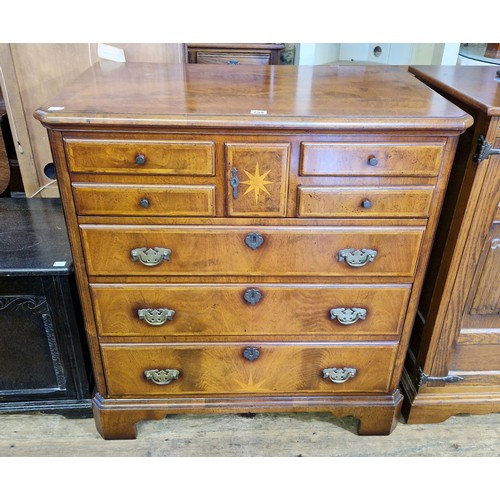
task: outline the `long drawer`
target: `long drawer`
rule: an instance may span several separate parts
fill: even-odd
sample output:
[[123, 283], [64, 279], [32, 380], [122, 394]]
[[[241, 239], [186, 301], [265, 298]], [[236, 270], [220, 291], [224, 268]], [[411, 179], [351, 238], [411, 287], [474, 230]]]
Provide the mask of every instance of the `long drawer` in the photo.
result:
[[114, 140], [110, 139], [102, 140], [90, 140], [65, 138], [64, 142], [68, 165], [70, 172], [93, 173], [106, 173], [162, 175], [191, 175], [210, 176], [215, 174], [215, 144], [211, 141], [192, 141], [188, 140], [178, 141], [159, 140], [155, 141], [139, 140]]
[[443, 154], [444, 142], [415, 144], [395, 143], [356, 143], [340, 142], [336, 143], [304, 142], [301, 147], [300, 175], [345, 176], [361, 175], [372, 176], [436, 176], [439, 170]]
[[297, 335], [303, 338], [319, 336], [399, 335], [404, 319], [411, 285], [373, 286], [237, 284], [207, 285], [180, 284], [144, 285], [115, 285], [93, 284], [91, 290], [100, 336], [159, 336], [172, 337], [185, 336], [195, 338], [200, 335], [243, 336]]
[[387, 392], [397, 349], [397, 343], [368, 344], [257, 344], [227, 343], [219, 344], [102, 344], [101, 348], [109, 397], [124, 396], [213, 395], [309, 393], [340, 393]]
[[413, 276], [424, 231], [423, 227], [301, 227], [183, 226], [133, 226], [91, 225], [80, 225], [89, 275], [99, 276], [223, 275], [280, 276]]

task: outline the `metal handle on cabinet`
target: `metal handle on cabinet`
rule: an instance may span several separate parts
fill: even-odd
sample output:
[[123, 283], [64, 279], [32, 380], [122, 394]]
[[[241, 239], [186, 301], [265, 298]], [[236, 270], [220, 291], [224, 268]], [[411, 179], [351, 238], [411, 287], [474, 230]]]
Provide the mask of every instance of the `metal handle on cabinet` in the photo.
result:
[[232, 65], [238, 65], [239, 63], [239, 61], [237, 60], [229, 60], [228, 59], [227, 64]]
[[362, 208], [368, 209], [372, 207], [372, 202], [368, 199], [364, 199], [361, 204]]
[[372, 166], [377, 166], [378, 164], [378, 159], [374, 156], [376, 155], [369, 155], [367, 160], [369, 165]]
[[339, 384], [345, 382], [356, 375], [357, 371], [355, 368], [348, 367], [340, 368], [333, 367], [331, 368], [327, 368], [323, 370], [323, 378], [328, 378], [331, 382]]
[[146, 379], [155, 383], [159, 385], [165, 385], [169, 384], [180, 377], [180, 371], [175, 369], [152, 369], [144, 371]]
[[334, 308], [330, 310], [330, 314], [331, 320], [336, 320], [340, 323], [344, 325], [351, 325], [355, 323], [359, 320], [365, 320], [367, 315], [367, 310], [363, 308], [353, 307], [351, 308]]
[[146, 162], [146, 158], [144, 154], [138, 154], [135, 159], [135, 163], [138, 165], [144, 165]]
[[370, 262], [373, 262], [378, 252], [372, 249], [358, 249], [351, 248], [340, 250], [337, 255], [339, 262], [345, 261], [350, 267], [360, 267], [364, 266]]
[[144, 320], [148, 324], [152, 326], [160, 326], [168, 321], [172, 321], [175, 314], [175, 310], [171, 310], [166, 308], [160, 308], [156, 309], [150, 308], [145, 309], [139, 309], [137, 312], [139, 320]]
[[150, 203], [148, 199], [146, 198], [144, 198], [140, 200], [139, 205], [143, 208], [148, 208]]
[[159, 247], [149, 248], [144, 247], [142, 248], [131, 249], [131, 256], [133, 261], [138, 261], [142, 264], [146, 266], [155, 266], [159, 264], [164, 260], [169, 261], [172, 253], [170, 249], [166, 248]]
[[238, 176], [237, 170], [234, 166], [231, 170], [231, 176], [229, 182], [232, 188], [233, 192], [233, 199], [237, 199], [238, 197], [238, 190], [240, 183]]

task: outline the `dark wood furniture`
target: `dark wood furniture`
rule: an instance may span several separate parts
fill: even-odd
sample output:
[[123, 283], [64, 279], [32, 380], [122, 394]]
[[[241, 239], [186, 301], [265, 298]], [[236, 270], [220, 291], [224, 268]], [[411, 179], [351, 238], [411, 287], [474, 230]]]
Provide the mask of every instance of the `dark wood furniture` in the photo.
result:
[[388, 67], [165, 65], [144, 64], [104, 65], [97, 65], [34, 114], [48, 128], [69, 230], [97, 386], [93, 407], [98, 428], [104, 438], [134, 438], [138, 421], [183, 412], [329, 411], [338, 416], [352, 415], [360, 420], [359, 434], [388, 434], [394, 427], [402, 400], [398, 386], [429, 251], [458, 137], [471, 122], [470, 116], [437, 95], [404, 70]]
[[262, 65], [278, 65], [280, 62], [280, 54], [285, 44], [187, 44], [187, 57], [188, 63], [199, 64], [222, 64], [237, 65], [241, 64]]
[[83, 416], [91, 416], [91, 375], [90, 364], [72, 266], [72, 259], [60, 199], [24, 199], [0, 198], [0, 412], [44, 411]]
[[[497, 76], [498, 67], [482, 66], [416, 66], [408, 68], [419, 79], [473, 116], [474, 124], [460, 139], [433, 251], [421, 299], [403, 379], [405, 396], [404, 413], [409, 423], [437, 422], [459, 413], [483, 413], [500, 411], [500, 149], [500, 80]], [[477, 144], [482, 136], [482, 148]]]

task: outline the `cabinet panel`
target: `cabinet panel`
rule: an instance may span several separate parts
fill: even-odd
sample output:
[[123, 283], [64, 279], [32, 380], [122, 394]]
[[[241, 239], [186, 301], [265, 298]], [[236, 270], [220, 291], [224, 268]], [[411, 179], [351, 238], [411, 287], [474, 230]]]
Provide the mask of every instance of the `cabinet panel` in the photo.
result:
[[286, 199], [288, 183], [289, 155], [290, 144], [252, 144], [248, 143], [234, 144], [229, 143], [225, 145], [226, 159], [226, 173], [228, 181], [228, 216], [286, 216]]

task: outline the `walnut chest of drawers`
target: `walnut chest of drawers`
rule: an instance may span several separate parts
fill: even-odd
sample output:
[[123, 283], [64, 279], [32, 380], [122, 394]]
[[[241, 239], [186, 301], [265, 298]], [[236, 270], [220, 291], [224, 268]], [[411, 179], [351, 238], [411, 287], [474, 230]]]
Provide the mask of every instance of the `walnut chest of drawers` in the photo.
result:
[[398, 68], [113, 64], [96, 66], [34, 114], [48, 129], [71, 240], [97, 389], [93, 402], [97, 427], [104, 438], [134, 438], [138, 420], [162, 418], [172, 413], [329, 411], [338, 416], [353, 416], [360, 420], [359, 434], [389, 434], [393, 428], [403, 400], [398, 386], [427, 261], [458, 137], [471, 124], [471, 117]]
[[484, 413], [500, 411], [500, 130], [500, 78], [497, 74], [499, 66], [466, 66], [448, 67], [416, 66], [409, 69], [417, 78], [462, 108], [474, 118], [474, 124], [460, 138], [448, 188], [422, 293], [403, 378], [403, 386], [406, 398], [403, 413], [409, 423], [438, 422], [458, 413]]

